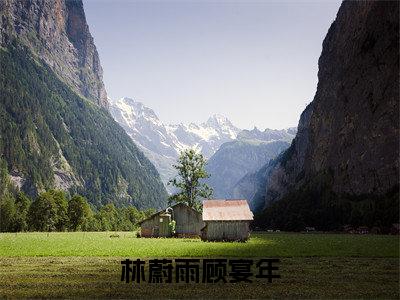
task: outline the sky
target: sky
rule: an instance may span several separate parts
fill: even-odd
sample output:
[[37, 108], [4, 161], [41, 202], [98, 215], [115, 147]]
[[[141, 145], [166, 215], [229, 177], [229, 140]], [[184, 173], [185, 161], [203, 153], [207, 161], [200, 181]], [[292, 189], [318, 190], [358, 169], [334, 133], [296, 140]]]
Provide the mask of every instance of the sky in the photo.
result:
[[154, 110], [164, 124], [191, 123], [202, 123], [214, 114], [221, 114], [229, 118], [233, 124], [243, 129], [264, 128], [279, 129], [296, 126], [301, 113], [314, 96], [317, 84], [318, 61], [322, 48], [322, 42], [337, 13], [341, 1], [206, 1], [174, 1], [84, 0], [84, 7], [88, 24], [96, 45], [104, 72], [103, 76], [109, 99], [128, 97], [138, 100]]

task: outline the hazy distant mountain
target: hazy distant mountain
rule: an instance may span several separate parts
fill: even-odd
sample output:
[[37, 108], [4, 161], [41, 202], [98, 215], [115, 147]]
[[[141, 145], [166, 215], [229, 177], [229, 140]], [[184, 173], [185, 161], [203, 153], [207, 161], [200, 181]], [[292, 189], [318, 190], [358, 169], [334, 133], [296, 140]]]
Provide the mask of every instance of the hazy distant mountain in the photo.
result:
[[266, 189], [265, 188], [265, 183], [272, 170], [276, 163], [276, 159], [273, 159], [256, 171], [248, 173], [244, 176], [236, 183], [232, 189], [232, 198], [239, 199], [244, 199], [248, 200], [250, 208], [253, 212], [258, 212], [263, 209], [264, 205]]
[[143, 151], [149, 159], [153, 162], [160, 173], [163, 182], [165, 183], [175, 175], [172, 165], [178, 157], [181, 150], [192, 147], [202, 152], [207, 158], [213, 155], [223, 143], [234, 140], [240, 130], [231, 123], [226, 117], [219, 115], [214, 115], [208, 119], [206, 123], [198, 124], [192, 123], [188, 125], [183, 124], [173, 125], [166, 125], [161, 122], [153, 110], [143, 105], [141, 102], [126, 97], [110, 103], [110, 111], [115, 120], [123, 127], [128, 134]]
[[250, 193], [241, 193], [238, 188], [234, 194], [235, 185], [246, 175], [257, 171], [280, 153], [289, 147], [291, 141], [294, 137], [296, 132], [296, 128], [292, 128], [281, 130], [274, 130], [268, 129], [261, 131], [255, 128], [252, 130], [244, 130], [239, 133], [236, 140], [225, 143], [219, 149], [209, 160], [206, 168], [211, 177], [205, 181], [214, 189], [214, 198], [239, 198], [246, 197], [251, 194], [252, 196], [257, 192], [250, 187], [246, 186], [240, 187], [253, 191]]
[[250, 140], [263, 142], [276, 141], [286, 141], [291, 142], [295, 135], [297, 131], [297, 127], [293, 127], [281, 130], [271, 129], [268, 128], [262, 131], [255, 127], [253, 130], [243, 130], [238, 134], [237, 138], [243, 140]]

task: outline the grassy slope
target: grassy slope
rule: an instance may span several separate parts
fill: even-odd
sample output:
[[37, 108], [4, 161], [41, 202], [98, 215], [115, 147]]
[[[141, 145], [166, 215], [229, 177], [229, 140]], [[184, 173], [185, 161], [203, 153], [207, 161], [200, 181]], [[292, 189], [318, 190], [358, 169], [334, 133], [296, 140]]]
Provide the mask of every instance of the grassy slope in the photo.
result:
[[[110, 238], [110, 232], [86, 233], [36, 233], [0, 234], [0, 297], [120, 297], [151, 298], [158, 297], [181, 298], [210, 298], [210, 296], [222, 298], [265, 298], [269, 297], [322, 298], [399, 298], [399, 236], [360, 235], [282, 234], [257, 233], [246, 243], [208, 243], [193, 239], [137, 239], [132, 232], [119, 233], [120, 238]], [[209, 257], [281, 257], [279, 272], [282, 278], [271, 283], [259, 280], [248, 284], [150, 284], [146, 282], [135, 286], [120, 281], [121, 266], [120, 261], [127, 258], [143, 258], [186, 257], [190, 256]]]

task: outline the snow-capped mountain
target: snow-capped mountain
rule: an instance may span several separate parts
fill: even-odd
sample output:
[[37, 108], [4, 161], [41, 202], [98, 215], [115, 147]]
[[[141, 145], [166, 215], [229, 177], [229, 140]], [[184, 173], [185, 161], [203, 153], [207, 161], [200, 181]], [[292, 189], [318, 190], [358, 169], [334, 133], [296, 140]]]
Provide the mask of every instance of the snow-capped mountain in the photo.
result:
[[121, 125], [132, 139], [141, 147], [167, 157], [175, 157], [177, 154], [177, 150], [181, 147], [180, 143], [175, 136], [170, 133], [154, 112], [153, 110], [145, 106], [139, 102], [129, 98], [123, 98], [111, 103], [110, 107], [110, 111], [115, 120]]
[[296, 128], [278, 130], [266, 129], [262, 131], [256, 128], [249, 130], [242, 130], [233, 125], [226, 117], [219, 115], [213, 115], [206, 122], [199, 124], [192, 123], [188, 124], [167, 125], [162, 123], [154, 111], [136, 100], [125, 97], [115, 101], [110, 101], [110, 111], [113, 117], [121, 126], [152, 162], [160, 173], [162, 181], [171, 193], [173, 188], [166, 183], [175, 176], [176, 172], [172, 165], [176, 162], [181, 150], [192, 148], [199, 150], [209, 161], [207, 169], [211, 176], [207, 182], [213, 187], [217, 196], [228, 198], [235, 183], [246, 174], [261, 167], [272, 158], [288, 147], [296, 132]]
[[162, 179], [164, 183], [168, 182], [175, 174], [172, 164], [176, 161], [180, 151], [187, 148], [195, 148], [200, 151], [207, 158], [211, 157], [223, 143], [234, 140], [241, 130], [233, 125], [226, 117], [219, 115], [214, 115], [207, 120], [207, 122], [201, 124], [189, 123], [191, 124], [166, 125], [161, 122], [153, 110], [145, 106], [140, 102], [130, 98], [125, 97], [115, 101], [110, 101], [110, 112], [115, 120], [121, 125], [128, 134], [143, 151], [147, 157], [151, 160], [159, 171]]
[[241, 130], [233, 125], [227, 118], [221, 115], [215, 114], [208, 119], [207, 122], [200, 124], [191, 123], [188, 125], [182, 124], [166, 126], [168, 132], [177, 139], [180, 143], [178, 146], [179, 150], [190, 147], [195, 148], [200, 151], [207, 158], [213, 155], [218, 150], [219, 146], [225, 142], [235, 139], [237, 135]]

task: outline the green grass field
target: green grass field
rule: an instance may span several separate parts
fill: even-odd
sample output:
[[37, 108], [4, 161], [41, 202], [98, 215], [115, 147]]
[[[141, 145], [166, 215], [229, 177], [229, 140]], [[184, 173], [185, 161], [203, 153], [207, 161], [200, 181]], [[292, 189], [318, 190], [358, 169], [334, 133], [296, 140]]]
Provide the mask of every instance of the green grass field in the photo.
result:
[[[134, 232], [120, 232], [118, 237], [110, 237], [114, 232], [78, 233], [0, 233], [0, 297], [103, 297], [124, 298], [129, 297], [140, 298], [167, 297], [208, 298], [212, 296], [222, 298], [278, 298], [282, 297], [309, 298], [399, 298], [399, 236], [369, 235], [319, 234], [275, 233], [253, 233], [251, 239], [246, 243], [237, 243], [203, 242], [198, 239], [153, 239], [137, 238]], [[120, 261], [127, 258], [133, 259], [166, 258], [188, 257], [261, 258], [280, 257], [279, 274], [283, 277], [271, 283], [260, 280], [250, 283], [232, 284], [153, 284], [143, 283], [135, 286], [120, 281], [121, 266]]]
[[253, 233], [251, 238], [247, 243], [204, 242], [199, 239], [155, 238], [137, 238], [134, 232], [118, 232], [119, 237], [110, 237], [114, 232], [80, 232], [62, 233], [54, 232], [52, 233], [6, 233], [0, 234], [0, 256], [126, 256], [139, 258], [154, 257], [259, 257], [269, 256], [290, 257], [306, 257], [310, 256], [331, 257], [398, 257], [399, 253], [398, 237], [383, 235], [356, 235], [334, 234], [260, 233]]

